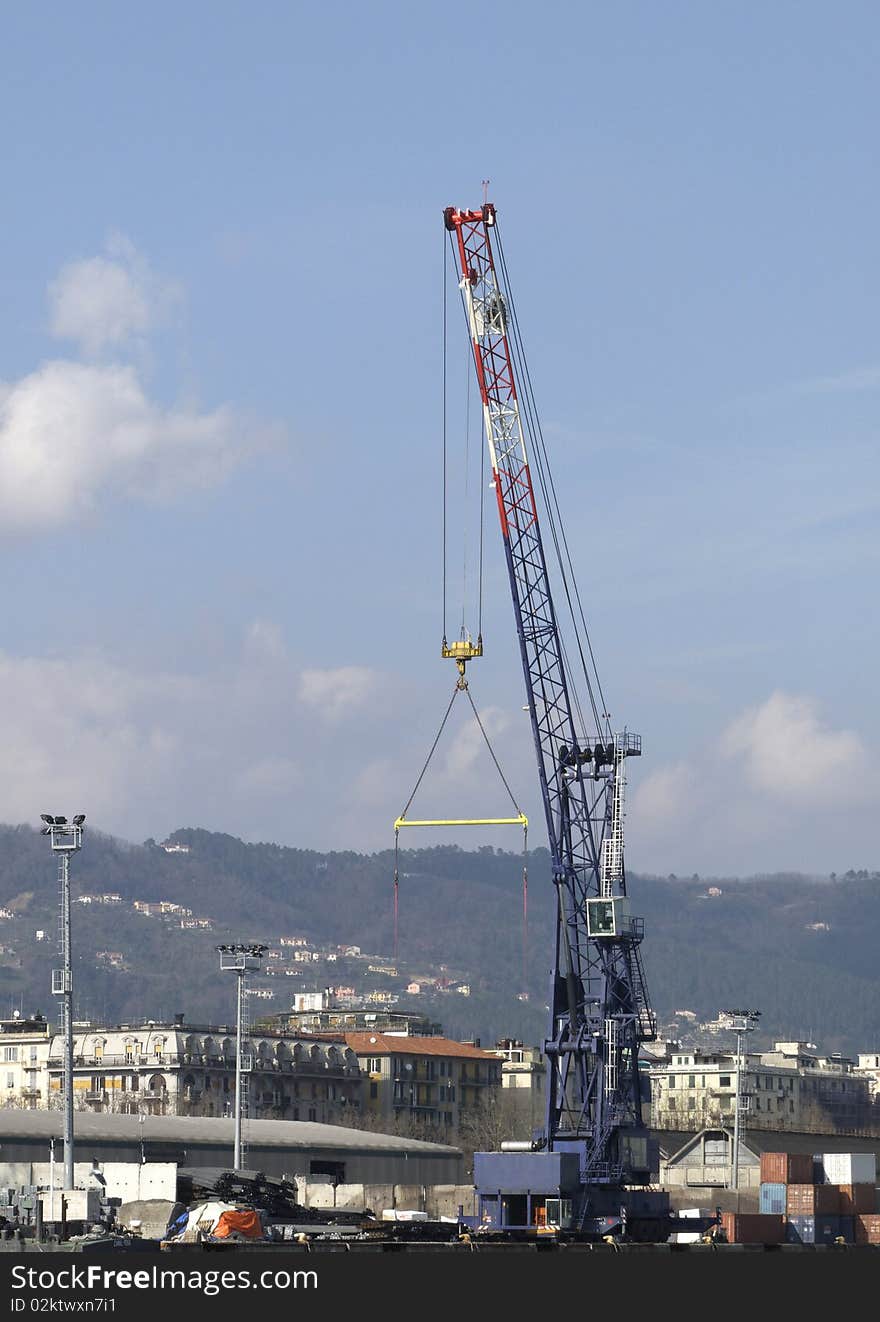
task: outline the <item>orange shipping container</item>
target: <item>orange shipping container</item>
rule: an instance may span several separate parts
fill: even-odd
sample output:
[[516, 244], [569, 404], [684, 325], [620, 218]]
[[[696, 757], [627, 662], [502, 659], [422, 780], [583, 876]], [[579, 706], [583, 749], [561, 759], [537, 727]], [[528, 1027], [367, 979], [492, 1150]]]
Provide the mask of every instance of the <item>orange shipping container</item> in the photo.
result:
[[760, 1165], [760, 1179], [762, 1183], [809, 1184], [813, 1179], [813, 1157], [809, 1154], [795, 1154], [766, 1152], [761, 1154]]
[[870, 1214], [877, 1211], [877, 1195], [874, 1185], [868, 1184], [859, 1184], [855, 1185], [839, 1185], [840, 1201], [840, 1213], [845, 1215]]
[[880, 1214], [863, 1214], [855, 1216], [855, 1243], [880, 1244]]
[[775, 1244], [783, 1242], [784, 1236], [784, 1217], [775, 1215], [725, 1212], [722, 1215], [722, 1226], [729, 1242], [736, 1243]]
[[828, 1214], [840, 1214], [840, 1187], [835, 1185], [789, 1184], [787, 1191], [787, 1215], [792, 1216], [806, 1216]]

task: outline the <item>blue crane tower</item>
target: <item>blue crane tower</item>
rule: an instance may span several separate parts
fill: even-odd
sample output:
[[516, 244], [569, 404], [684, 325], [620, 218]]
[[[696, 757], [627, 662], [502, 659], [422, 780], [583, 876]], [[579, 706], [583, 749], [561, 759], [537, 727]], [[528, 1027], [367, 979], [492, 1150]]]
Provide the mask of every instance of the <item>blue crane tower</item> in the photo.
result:
[[[624, 1220], [631, 1234], [640, 1217], [648, 1238], [652, 1221], [669, 1214], [664, 1196], [638, 1189], [650, 1181], [649, 1141], [642, 1115], [639, 1045], [657, 1035], [640, 956], [643, 922], [630, 913], [624, 861], [626, 761], [641, 754], [640, 737], [627, 731], [613, 731], [599, 685], [532, 394], [493, 203], [473, 210], [444, 210], [471, 340], [515, 617], [551, 857], [556, 916], [549, 1026], [543, 1046], [547, 1067], [545, 1128], [529, 1142], [506, 1144], [500, 1153], [476, 1154], [474, 1166], [481, 1224], [503, 1228], [547, 1223], [600, 1233]], [[534, 462], [573, 626], [574, 648], [565, 649], [551, 589], [530, 460]], [[583, 706], [572, 682], [576, 664], [586, 693]]]

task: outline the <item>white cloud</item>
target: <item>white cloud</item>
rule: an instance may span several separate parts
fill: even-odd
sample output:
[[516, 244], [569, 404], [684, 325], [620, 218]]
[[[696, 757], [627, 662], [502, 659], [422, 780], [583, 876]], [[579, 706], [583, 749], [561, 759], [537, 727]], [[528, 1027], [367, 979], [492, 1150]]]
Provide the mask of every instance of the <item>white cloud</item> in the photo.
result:
[[176, 287], [158, 278], [126, 237], [117, 235], [108, 242], [106, 254], [68, 263], [49, 286], [50, 330], [56, 337], [74, 340], [87, 354], [96, 354], [106, 348], [116, 348], [147, 333], [161, 323], [180, 295]]
[[761, 703], [742, 711], [715, 737], [683, 759], [659, 768], [634, 786], [627, 825], [628, 857], [635, 870], [728, 873], [799, 869], [806, 872], [824, 872], [847, 867], [865, 848], [870, 834], [865, 807], [876, 799], [880, 784], [876, 757], [855, 731], [834, 728], [822, 719], [815, 698], [776, 691]]
[[185, 487], [206, 486], [220, 481], [248, 450], [267, 443], [272, 429], [247, 423], [226, 406], [205, 414], [183, 407], [164, 409], [148, 399], [134, 367], [126, 365], [95, 366], [60, 360], [49, 362], [13, 385], [0, 384], [0, 525], [6, 532], [71, 521], [92, 509], [103, 493], [166, 498]]
[[[127, 838], [158, 837], [182, 825], [200, 825], [252, 838], [338, 847], [339, 801], [348, 802], [364, 766], [359, 758], [341, 759], [335, 742], [328, 740], [323, 716], [288, 699], [302, 678], [293, 661], [278, 648], [253, 655], [251, 630], [237, 657], [221, 671], [201, 670], [153, 673], [118, 664], [99, 653], [60, 658], [18, 657], [0, 652], [0, 726], [4, 733], [4, 756], [0, 765], [0, 821], [37, 822], [40, 811], [86, 812], [90, 824]], [[348, 715], [352, 742], [363, 741], [373, 718], [370, 711]], [[365, 807], [362, 819], [351, 821], [348, 844], [359, 844], [358, 833], [374, 814]], [[257, 632], [272, 635], [275, 626], [263, 620]]]
[[684, 821], [692, 816], [696, 808], [695, 799], [699, 789], [699, 784], [691, 767], [686, 762], [678, 762], [658, 769], [639, 782], [632, 797], [629, 817], [638, 823], [638, 832], [650, 833], [652, 837], [663, 836], [680, 832]]
[[[150, 398], [140, 370], [128, 362], [49, 360], [17, 381], [0, 382], [0, 532], [14, 533], [75, 521], [92, 511], [106, 497], [165, 499], [187, 489], [206, 487], [221, 482], [244, 457], [279, 441], [282, 429], [248, 419], [226, 404], [207, 412], [186, 404], [165, 405]], [[119, 237], [110, 243], [109, 254], [69, 264], [50, 287], [52, 333], [76, 340], [88, 355], [103, 349], [121, 350], [127, 343], [157, 329], [177, 295], [174, 287], [159, 280], [129, 242]]]
[[859, 796], [859, 786], [865, 783], [867, 756], [859, 736], [851, 731], [830, 729], [820, 721], [814, 699], [776, 691], [762, 704], [745, 711], [730, 724], [721, 737], [720, 748], [725, 758], [740, 759], [750, 786], [774, 798], [797, 806]]
[[314, 710], [323, 719], [332, 723], [365, 706], [371, 699], [377, 687], [377, 671], [357, 665], [325, 669], [307, 669], [301, 673], [298, 688], [299, 699], [305, 706]]
[[[498, 778], [498, 774], [492, 763], [490, 754], [477, 722], [468, 710], [467, 715], [471, 718], [454, 733], [451, 743], [444, 756], [443, 772], [448, 781], [454, 782], [471, 773], [485, 759], [485, 774]], [[479, 715], [491, 743], [510, 727], [509, 718], [501, 708], [487, 707]]]

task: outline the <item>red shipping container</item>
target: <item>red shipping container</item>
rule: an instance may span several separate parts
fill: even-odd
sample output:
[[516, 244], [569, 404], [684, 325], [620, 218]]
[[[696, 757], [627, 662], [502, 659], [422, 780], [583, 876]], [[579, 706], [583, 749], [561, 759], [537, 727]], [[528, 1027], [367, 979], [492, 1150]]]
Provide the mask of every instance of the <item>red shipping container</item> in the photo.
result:
[[880, 1214], [863, 1214], [855, 1216], [855, 1243], [880, 1244]]
[[787, 1191], [787, 1214], [791, 1216], [812, 1216], [826, 1214], [839, 1214], [841, 1210], [840, 1201], [840, 1187], [835, 1185], [789, 1184]]
[[875, 1186], [871, 1184], [859, 1184], [855, 1185], [839, 1185], [840, 1203], [840, 1213], [846, 1215], [870, 1214], [877, 1211], [877, 1197]]
[[722, 1215], [722, 1226], [729, 1242], [736, 1243], [775, 1244], [782, 1243], [784, 1238], [784, 1217], [775, 1215], [725, 1212]]
[[797, 1154], [766, 1152], [761, 1154], [760, 1163], [760, 1179], [762, 1183], [808, 1184], [813, 1181], [813, 1158], [811, 1154]]

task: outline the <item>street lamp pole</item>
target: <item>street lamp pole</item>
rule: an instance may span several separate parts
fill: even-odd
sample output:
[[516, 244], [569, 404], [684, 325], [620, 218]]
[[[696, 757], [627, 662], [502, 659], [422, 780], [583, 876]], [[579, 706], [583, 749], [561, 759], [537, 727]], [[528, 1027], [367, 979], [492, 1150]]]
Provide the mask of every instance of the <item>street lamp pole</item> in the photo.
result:
[[245, 1081], [244, 1076], [250, 1073], [252, 1066], [251, 1051], [245, 1051], [245, 1040], [249, 1037], [248, 1024], [246, 976], [248, 972], [260, 969], [262, 958], [268, 948], [265, 944], [255, 943], [246, 944], [234, 943], [218, 945], [221, 971], [233, 971], [237, 976], [236, 1061], [234, 1119], [234, 1150], [233, 1161], [234, 1169], [241, 1170], [243, 1161], [242, 1121]]
[[41, 814], [44, 825], [40, 833], [49, 836], [53, 852], [58, 855], [60, 892], [60, 944], [63, 967], [52, 972], [52, 992], [61, 998], [63, 1051], [62, 1079], [64, 1190], [74, 1189], [73, 1061], [73, 987], [71, 934], [70, 857], [81, 848], [85, 814], [78, 814], [69, 823], [66, 817]]
[[741, 1134], [742, 1070], [742, 1038], [754, 1029], [761, 1012], [757, 1010], [726, 1010], [721, 1012], [727, 1021], [727, 1025], [736, 1035], [736, 1079], [733, 1146], [730, 1187], [738, 1191], [739, 1179], [739, 1153]]

